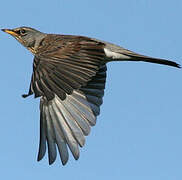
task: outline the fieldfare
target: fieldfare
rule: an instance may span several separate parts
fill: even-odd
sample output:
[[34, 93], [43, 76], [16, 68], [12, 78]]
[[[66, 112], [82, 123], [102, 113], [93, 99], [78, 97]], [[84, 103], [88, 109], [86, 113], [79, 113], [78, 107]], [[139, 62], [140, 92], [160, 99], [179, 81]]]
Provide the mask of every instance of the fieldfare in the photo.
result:
[[51, 164], [55, 161], [57, 154], [56, 145], [59, 152], [63, 166], [68, 162], [68, 146], [76, 160], [79, 158], [79, 146], [83, 147], [85, 143], [85, 138], [90, 132], [91, 126], [96, 125], [96, 118], [99, 114], [105, 87], [106, 77], [107, 63], [111, 61], [141, 61], [166, 65], [180, 68], [180, 65], [172, 61], [150, 57], [138, 54], [113, 44], [92, 38], [81, 36], [50, 34], [40, 32], [32, 28], [26, 27], [19, 27], [21, 28], [9, 29], [3, 29], [1, 30], [11, 35], [20, 42], [20, 43], [34, 54], [33, 71], [29, 90], [28, 94], [22, 95], [25, 97], [34, 94], [35, 97], [40, 97], [40, 140], [38, 157], [38, 161], [43, 158], [46, 152], [46, 145], [47, 143], [48, 150], [49, 164]]

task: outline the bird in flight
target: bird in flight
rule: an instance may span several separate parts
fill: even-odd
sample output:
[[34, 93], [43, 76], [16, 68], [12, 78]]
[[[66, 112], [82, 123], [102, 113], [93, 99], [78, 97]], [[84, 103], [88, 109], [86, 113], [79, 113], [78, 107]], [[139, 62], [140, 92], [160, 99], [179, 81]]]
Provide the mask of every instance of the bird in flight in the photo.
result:
[[104, 93], [106, 78], [107, 63], [111, 61], [141, 61], [166, 65], [180, 68], [180, 65], [175, 62], [167, 60], [144, 56], [110, 43], [92, 38], [81, 36], [51, 34], [43, 33], [35, 29], [28, 27], [21, 27], [13, 29], [3, 29], [1, 30], [11, 35], [34, 54], [33, 71], [29, 91], [28, 93], [23, 95], [24, 98], [34, 94], [35, 98], [40, 97], [40, 141], [37, 161], [41, 160], [44, 156], [46, 152], [46, 148], [48, 148], [48, 152], [49, 164], [52, 164], [56, 159], [58, 149], [63, 166], [67, 163], [69, 156], [68, 147], [73, 155], [76, 160], [79, 158], [79, 146], [83, 147], [85, 143], [85, 138], [90, 132], [91, 126], [96, 125], [96, 119], [100, 112], [100, 107], [103, 101], [102, 100]]

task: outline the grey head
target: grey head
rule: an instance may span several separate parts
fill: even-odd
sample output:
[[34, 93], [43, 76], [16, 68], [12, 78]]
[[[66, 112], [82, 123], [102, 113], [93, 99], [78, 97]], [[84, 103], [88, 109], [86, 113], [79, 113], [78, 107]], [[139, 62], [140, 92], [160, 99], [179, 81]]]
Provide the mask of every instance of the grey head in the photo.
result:
[[17, 27], [19, 28], [9, 29], [3, 29], [1, 30], [11, 35], [17, 40], [25, 47], [28, 49], [34, 54], [36, 53], [36, 50], [38, 47], [43, 38], [48, 34], [44, 33], [43, 33], [35, 29], [28, 27]]

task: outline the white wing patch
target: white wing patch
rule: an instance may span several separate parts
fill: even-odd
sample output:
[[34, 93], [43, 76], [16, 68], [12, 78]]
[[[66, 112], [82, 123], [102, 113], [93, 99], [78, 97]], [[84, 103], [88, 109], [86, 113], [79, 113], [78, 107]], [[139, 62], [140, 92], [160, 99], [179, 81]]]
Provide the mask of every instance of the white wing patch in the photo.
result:
[[106, 48], [104, 48], [104, 51], [107, 57], [110, 58], [115, 59], [119, 59], [119, 60], [123, 59], [128, 60], [126, 59], [131, 59], [131, 57], [124, 55], [120, 53], [114, 52]]

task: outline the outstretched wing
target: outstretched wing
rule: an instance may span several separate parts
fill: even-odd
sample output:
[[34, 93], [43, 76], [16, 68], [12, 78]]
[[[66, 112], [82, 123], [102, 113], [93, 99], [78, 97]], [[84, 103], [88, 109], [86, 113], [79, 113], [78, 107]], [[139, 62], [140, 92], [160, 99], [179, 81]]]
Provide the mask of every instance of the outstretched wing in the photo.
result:
[[100, 42], [95, 41], [85, 37], [69, 36], [54, 35], [50, 35], [45, 38], [40, 47], [39, 52], [34, 58], [33, 71], [29, 92], [27, 95], [23, 95], [24, 98], [34, 93], [35, 97], [46, 96], [47, 99], [50, 100], [54, 98], [54, 92], [62, 100], [66, 99], [66, 94], [72, 94], [73, 90], [81, 87], [86, 85], [88, 81], [90, 81], [99, 69], [102, 64], [105, 64], [104, 60], [105, 56], [104, 50], [103, 48], [104, 44]]
[[84, 37], [66, 36], [52, 35], [52, 37], [49, 36], [42, 43], [42, 47], [36, 55], [34, 59], [32, 79], [28, 95], [24, 95], [24, 97], [33, 94], [37, 97], [41, 97], [40, 102], [40, 142], [38, 160], [41, 160], [45, 154], [46, 150], [46, 141], [48, 148], [49, 164], [52, 164], [56, 158], [56, 145], [57, 145], [62, 162], [64, 165], [68, 160], [68, 146], [72, 153], [75, 159], [79, 159], [79, 150], [78, 146], [82, 147], [85, 142], [85, 136], [89, 134], [91, 126], [95, 125], [96, 121], [96, 116], [99, 115], [100, 107], [104, 93], [106, 74], [106, 66], [104, 61], [105, 55], [103, 48], [103, 43], [98, 42]]
[[92, 80], [87, 83], [87, 85], [79, 89], [73, 91], [72, 95], [66, 95], [66, 100], [61, 100], [59, 96], [55, 95], [53, 99], [48, 101], [45, 97], [41, 97], [40, 110], [41, 114], [40, 123], [40, 144], [39, 149], [38, 160], [41, 160], [45, 154], [46, 150], [46, 140], [48, 146], [49, 164], [51, 164], [55, 161], [56, 157], [56, 145], [57, 145], [63, 166], [68, 160], [68, 146], [76, 160], [79, 158], [79, 146], [82, 147], [85, 142], [85, 138], [90, 132], [90, 128], [96, 124], [96, 118], [100, 111], [100, 106], [102, 103], [102, 98], [104, 94], [105, 83], [106, 77], [106, 67], [104, 64], [99, 70], [93, 78]]

